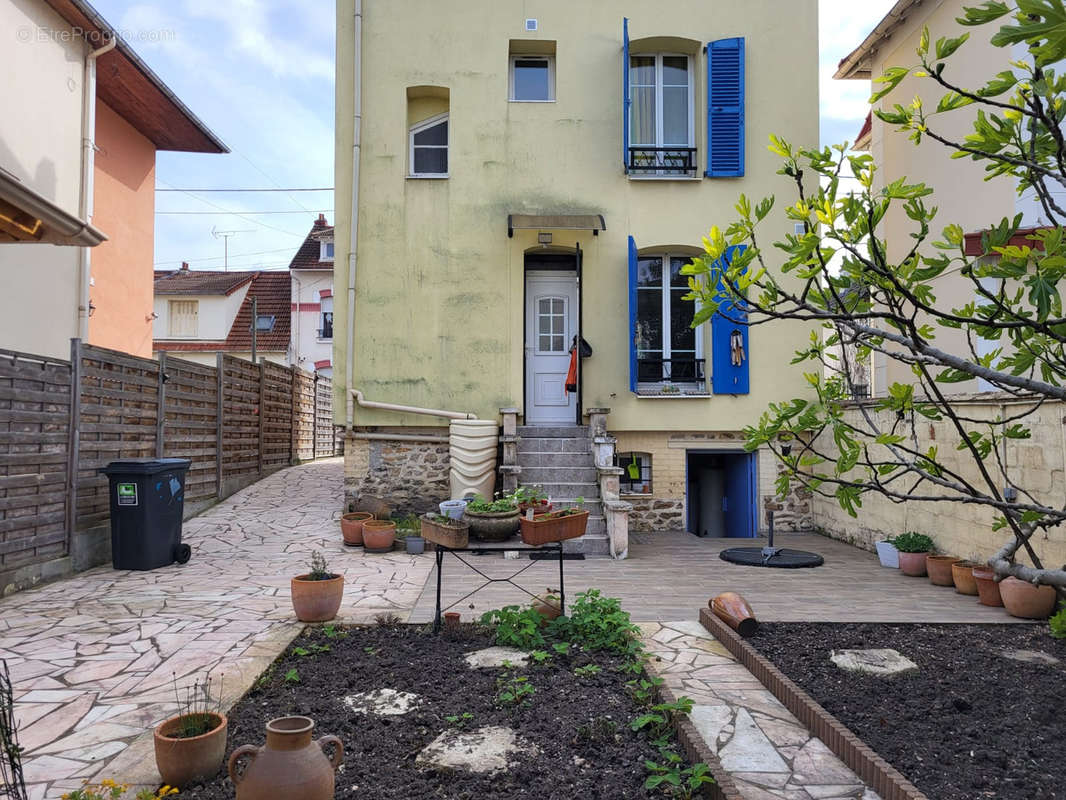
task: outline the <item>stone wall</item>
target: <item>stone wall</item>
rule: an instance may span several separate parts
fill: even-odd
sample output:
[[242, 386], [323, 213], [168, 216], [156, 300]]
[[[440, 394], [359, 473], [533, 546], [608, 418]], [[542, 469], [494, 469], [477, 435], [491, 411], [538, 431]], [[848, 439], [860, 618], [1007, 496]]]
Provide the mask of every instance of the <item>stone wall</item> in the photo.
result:
[[[876, 541], [910, 530], [921, 532], [932, 537], [940, 552], [983, 562], [1006, 542], [1005, 533], [992, 530], [993, 512], [982, 507], [958, 503], [914, 501], [894, 503], [879, 495], [867, 493], [856, 518], [849, 517], [832, 498], [811, 497], [813, 523], [826, 535], [872, 550]], [[1048, 403], [1026, 420], [1032, 431], [1032, 439], [1006, 441], [1003, 454], [1008, 478], [1014, 486], [1031, 492], [1039, 501], [1061, 507], [1066, 501], [1066, 411], [1060, 403]], [[918, 426], [918, 450], [924, 450], [936, 445], [940, 459], [976, 485], [982, 481], [970, 456], [957, 450], [958, 436], [946, 422], [923, 421]], [[957, 400], [963, 414], [978, 419], [1020, 413], [1018, 405], [1008, 395], [967, 395]], [[1038, 534], [1032, 541], [1034, 549], [1047, 567], [1058, 567], [1066, 563], [1066, 529], [1061, 527], [1046, 534]]]
[[[632, 504], [634, 509], [630, 516], [630, 529], [637, 531], [666, 530], [684, 530], [687, 524], [685, 509], [687, 451], [743, 451], [744, 437], [739, 431], [652, 432], [612, 431], [611, 435], [617, 438], [616, 453], [638, 452], [650, 454], [652, 463], [652, 494], [623, 494], [622, 499]], [[762, 448], [758, 453], [759, 506], [762, 510], [759, 521], [759, 530], [765, 530], [768, 523], [767, 511], [774, 510], [776, 530], [808, 530], [812, 528], [810, 498], [804, 490], [796, 489], [786, 498], [778, 498], [774, 495], [779, 464], [771, 451]]]
[[[371, 495], [382, 499], [396, 511], [407, 513], [419, 513], [437, 509], [438, 503], [450, 497], [449, 463], [449, 447], [446, 442], [426, 441], [374, 440], [359, 439], [349, 436], [345, 439], [345, 508], [350, 509], [362, 496]], [[426, 436], [438, 437], [442, 435], [439, 429], [424, 432]], [[403, 429], [405, 435], [423, 433], [415, 429]]]

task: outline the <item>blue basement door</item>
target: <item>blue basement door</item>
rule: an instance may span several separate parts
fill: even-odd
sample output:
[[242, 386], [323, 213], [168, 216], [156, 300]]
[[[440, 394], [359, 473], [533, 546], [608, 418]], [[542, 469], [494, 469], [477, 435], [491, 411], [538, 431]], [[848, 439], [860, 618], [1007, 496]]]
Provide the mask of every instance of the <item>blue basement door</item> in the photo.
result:
[[734, 455], [726, 461], [725, 492], [723, 507], [726, 536], [730, 538], [754, 538], [757, 534], [757, 453], [752, 453]]

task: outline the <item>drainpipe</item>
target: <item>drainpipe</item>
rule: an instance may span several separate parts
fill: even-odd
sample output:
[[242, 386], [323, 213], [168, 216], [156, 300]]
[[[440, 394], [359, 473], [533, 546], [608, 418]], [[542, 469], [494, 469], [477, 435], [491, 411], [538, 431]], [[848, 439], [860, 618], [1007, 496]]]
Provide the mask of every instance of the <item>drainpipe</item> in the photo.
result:
[[352, 389], [348, 391], [348, 402], [350, 407], [355, 401], [362, 407], [386, 410], [398, 412], [440, 417], [451, 419], [477, 420], [477, 414], [409, 406], [366, 400], [360, 390]]
[[352, 180], [350, 224], [350, 240], [348, 258], [348, 275], [346, 317], [346, 383], [350, 390], [346, 395], [346, 431], [351, 433], [354, 420], [354, 357], [355, 289], [357, 258], [359, 201], [359, 178], [361, 143], [361, 81], [362, 77], [361, 62], [362, 40], [362, 0], [355, 0], [353, 27], [354, 52], [353, 57], [353, 103], [354, 107]]
[[291, 359], [292, 364], [299, 366], [300, 362], [300, 319], [301, 315], [300, 306], [302, 298], [303, 285], [294, 272], [290, 270], [291, 281], [295, 282], [297, 288], [296, 295], [296, 303], [297, 308], [294, 314], [295, 320], [294, 332], [295, 338], [295, 342]]
[[[84, 222], [91, 224], [93, 213], [95, 149], [96, 89], [96, 62], [98, 57], [116, 48], [117, 40], [113, 34], [107, 43], [95, 50], [90, 45], [85, 60], [83, 80], [82, 147], [82, 175], [79, 207], [80, 217]], [[79, 269], [78, 337], [84, 342], [88, 342], [91, 270], [91, 247], [84, 246], [80, 249]]]

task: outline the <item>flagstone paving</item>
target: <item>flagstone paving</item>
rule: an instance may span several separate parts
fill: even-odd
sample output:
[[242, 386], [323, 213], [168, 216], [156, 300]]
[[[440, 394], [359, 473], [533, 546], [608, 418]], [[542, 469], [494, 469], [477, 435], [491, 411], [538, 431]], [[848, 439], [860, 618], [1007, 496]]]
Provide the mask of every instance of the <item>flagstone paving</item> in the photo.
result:
[[211, 676], [213, 693], [221, 686], [224, 709], [237, 700], [303, 627], [293, 616], [289, 595], [289, 578], [303, 571], [313, 549], [322, 550], [332, 570], [345, 575], [345, 596], [338, 623], [369, 622], [386, 611], [407, 619], [433, 566], [432, 556], [374, 555], [343, 547], [337, 521], [343, 505], [343, 468], [341, 459], [331, 459], [278, 471], [185, 523], [183, 538], [194, 550], [190, 563], [147, 572], [116, 571], [106, 566], [0, 600], [0, 654], [11, 670], [24, 769], [31, 800], [56, 798], [92, 777], [110, 777], [138, 785], [157, 782], [150, 729], [176, 712], [175, 691]]
[[712, 752], [716, 754], [745, 800], [825, 800], [832, 798], [855, 800], [881, 800], [819, 739], [813, 736], [785, 707], [698, 622], [690, 620], [679, 622], [638, 622], [644, 642], [651, 655], [650, 665], [677, 695], [690, 697], [694, 702], [690, 719]]

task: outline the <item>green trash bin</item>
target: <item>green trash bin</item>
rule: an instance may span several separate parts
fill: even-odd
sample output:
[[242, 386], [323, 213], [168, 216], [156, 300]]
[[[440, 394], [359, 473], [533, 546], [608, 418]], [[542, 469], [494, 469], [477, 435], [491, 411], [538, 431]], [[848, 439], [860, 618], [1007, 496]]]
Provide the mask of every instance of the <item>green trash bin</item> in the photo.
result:
[[190, 560], [191, 548], [181, 542], [185, 476], [192, 462], [188, 459], [176, 458], [128, 459], [111, 462], [99, 471], [109, 477], [110, 515], [113, 567], [122, 570], [151, 570], [177, 562], [183, 564]]

